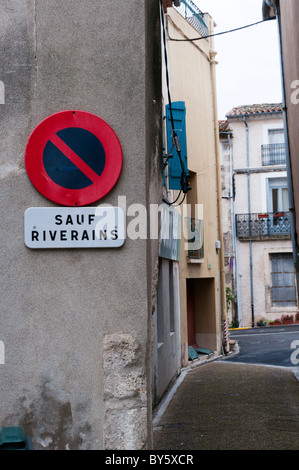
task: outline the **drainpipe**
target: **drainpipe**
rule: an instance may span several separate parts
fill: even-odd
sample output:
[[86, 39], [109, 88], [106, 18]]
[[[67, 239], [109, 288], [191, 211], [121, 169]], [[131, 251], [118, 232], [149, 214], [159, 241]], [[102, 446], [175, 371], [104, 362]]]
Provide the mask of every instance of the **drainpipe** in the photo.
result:
[[239, 282], [238, 275], [239, 271], [238, 262], [238, 251], [236, 235], [235, 218], [235, 203], [233, 185], [233, 172], [232, 149], [232, 145], [231, 136], [228, 132], [229, 151], [230, 165], [230, 191], [231, 213], [232, 233], [233, 253], [233, 257], [234, 261], [233, 272], [234, 287], [237, 295], [237, 302], [238, 320], [238, 324], [241, 325], [240, 318], [240, 305], [239, 286]]
[[[240, 302], [239, 275], [238, 247], [237, 242], [236, 232], [235, 215], [235, 199], [233, 185], [233, 168], [232, 145], [231, 132], [221, 132], [227, 135], [229, 147], [229, 156], [230, 178], [230, 196], [226, 199], [230, 199], [231, 217], [231, 224], [232, 226], [231, 231], [232, 235], [233, 255], [234, 262], [233, 267], [233, 273], [234, 291], [237, 297], [237, 303], [238, 321], [239, 325], [244, 326], [243, 321], [243, 313]], [[240, 312], [242, 312], [242, 321], [241, 323], [240, 316]]]
[[225, 267], [224, 260], [224, 249], [222, 225], [222, 209], [221, 186], [220, 158], [219, 151], [219, 135], [218, 116], [216, 96], [216, 73], [215, 68], [216, 62], [215, 60], [216, 52], [210, 50], [211, 77], [212, 81], [213, 95], [214, 130], [215, 138], [216, 167], [217, 187], [217, 200], [218, 222], [218, 227], [220, 246], [219, 254], [220, 260], [219, 259], [220, 267], [220, 291], [221, 303], [220, 307], [221, 311], [221, 321], [223, 325], [223, 347], [225, 352], [229, 353], [229, 348], [228, 327], [227, 322], [226, 299]]
[[249, 152], [249, 130], [248, 125], [245, 114], [243, 117], [243, 121], [246, 127], [246, 142], [247, 174], [248, 197], [248, 206], [249, 228], [249, 233], [250, 241], [249, 239], [250, 261], [250, 277], [251, 299], [251, 310], [252, 324], [253, 328], [255, 323], [254, 320], [254, 306], [253, 283], [253, 273], [252, 250], [251, 227], [251, 205], [250, 182], [250, 172], [249, 167], [250, 169]]
[[299, 257], [298, 249], [296, 232], [294, 199], [293, 192], [293, 188], [292, 173], [290, 155], [289, 143], [288, 122], [286, 110], [286, 87], [285, 80], [284, 69], [283, 46], [282, 41], [281, 20], [279, 7], [274, 3], [270, 0], [266, 0], [266, 4], [270, 7], [274, 8], [277, 20], [278, 26], [279, 48], [280, 52], [281, 72], [283, 110], [284, 132], [285, 137], [286, 159], [287, 173], [288, 187], [289, 205], [291, 229], [291, 233], [293, 249], [293, 257], [296, 269], [297, 277], [297, 283], [299, 280], [299, 274], [298, 255]]

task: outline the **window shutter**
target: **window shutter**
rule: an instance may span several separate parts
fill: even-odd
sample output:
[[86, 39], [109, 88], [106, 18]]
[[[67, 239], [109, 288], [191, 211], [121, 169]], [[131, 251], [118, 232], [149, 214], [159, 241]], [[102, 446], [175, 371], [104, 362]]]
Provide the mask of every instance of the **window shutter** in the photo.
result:
[[[169, 168], [169, 189], [174, 190], [181, 190], [181, 181], [182, 169], [179, 156], [172, 141], [172, 127], [170, 109], [169, 104], [166, 107], [166, 117], [167, 139], [167, 149], [168, 153], [172, 154], [174, 157], [168, 160]], [[181, 157], [186, 173], [189, 175], [187, 161], [187, 148], [186, 125], [186, 111], [185, 102], [181, 101], [172, 103], [172, 111], [174, 123], [174, 129], [179, 139], [181, 150]]]

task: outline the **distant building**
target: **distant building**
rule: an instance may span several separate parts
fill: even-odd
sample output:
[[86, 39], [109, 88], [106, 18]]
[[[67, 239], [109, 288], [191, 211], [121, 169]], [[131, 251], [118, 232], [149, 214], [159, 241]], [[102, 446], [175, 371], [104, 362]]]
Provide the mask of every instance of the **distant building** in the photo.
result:
[[290, 208], [292, 220], [292, 233], [294, 261], [298, 278], [299, 280], [299, 162], [298, 158], [299, 150], [299, 136], [298, 132], [299, 112], [299, 52], [298, 48], [299, 38], [298, 24], [299, 18], [299, 5], [298, 0], [290, 0], [286, 1], [274, 0], [263, 0], [262, 7], [263, 15], [263, 19], [276, 18], [277, 20], [279, 34], [282, 76], [282, 88], [283, 104], [286, 139], [286, 154], [289, 184], [289, 190]]
[[248, 106], [239, 106], [228, 112], [226, 121], [221, 121], [219, 126], [221, 145], [223, 214], [226, 221], [224, 228], [227, 285], [236, 296], [229, 312], [231, 322], [238, 319], [240, 326], [255, 326], [260, 319], [273, 320], [287, 313], [294, 314], [297, 309], [297, 292], [292, 250], [291, 231], [291, 218], [289, 210], [288, 184], [286, 160], [286, 151], [282, 104], [259, 104]]

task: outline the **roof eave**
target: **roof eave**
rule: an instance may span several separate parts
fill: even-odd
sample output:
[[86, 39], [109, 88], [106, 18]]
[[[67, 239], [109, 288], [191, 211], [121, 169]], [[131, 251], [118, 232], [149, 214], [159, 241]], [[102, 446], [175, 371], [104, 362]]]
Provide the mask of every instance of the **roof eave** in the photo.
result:
[[[276, 18], [276, 13], [275, 8], [268, 5], [266, 1], [267, 0], [263, 0], [262, 11], [263, 20], [273, 19]], [[273, 1], [271, 2], [276, 4], [277, 7], [278, 5], [278, 0], [270, 0]]]
[[280, 114], [281, 114], [284, 112], [279, 110], [277, 111], [273, 111], [257, 113], [247, 113], [231, 115], [226, 115], [227, 119], [234, 119], [239, 118], [248, 117], [265, 116]]

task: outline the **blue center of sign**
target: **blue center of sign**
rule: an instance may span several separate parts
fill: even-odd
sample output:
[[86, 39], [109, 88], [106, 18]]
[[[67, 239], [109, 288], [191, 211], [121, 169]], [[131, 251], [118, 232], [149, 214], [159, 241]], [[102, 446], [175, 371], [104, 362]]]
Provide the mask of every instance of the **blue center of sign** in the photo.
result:
[[46, 144], [43, 154], [43, 161], [44, 167], [49, 177], [58, 185], [64, 188], [74, 190], [86, 188], [94, 183], [86, 173], [90, 173], [85, 171], [86, 165], [93, 171], [95, 175], [100, 176], [104, 169], [106, 160], [105, 153], [103, 146], [96, 136], [83, 128], [72, 127], [60, 130], [56, 135], [69, 147], [70, 151], [75, 153], [79, 158], [83, 165], [75, 165], [68, 156], [69, 151], [62, 150], [50, 140]]

